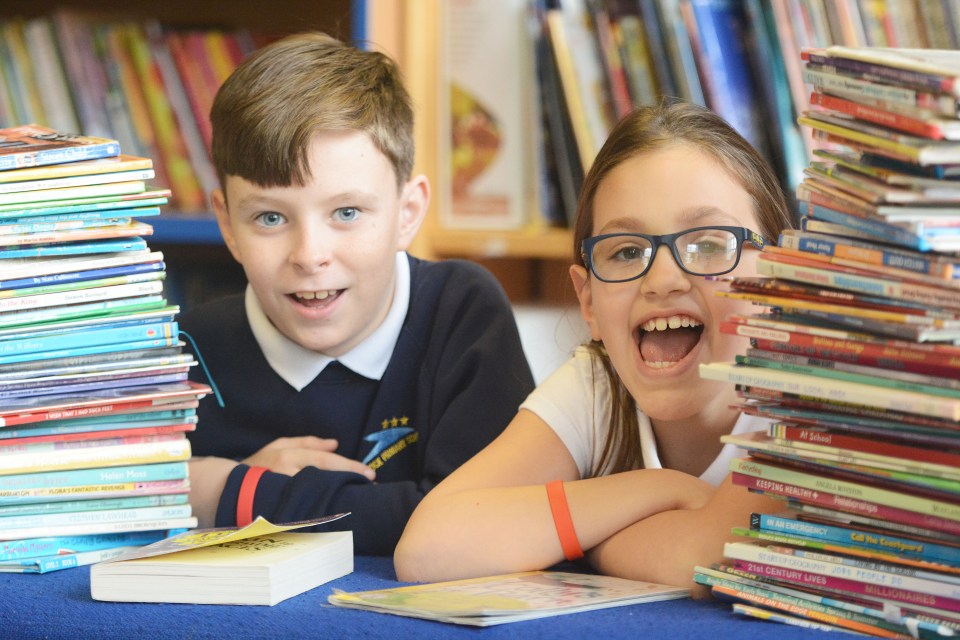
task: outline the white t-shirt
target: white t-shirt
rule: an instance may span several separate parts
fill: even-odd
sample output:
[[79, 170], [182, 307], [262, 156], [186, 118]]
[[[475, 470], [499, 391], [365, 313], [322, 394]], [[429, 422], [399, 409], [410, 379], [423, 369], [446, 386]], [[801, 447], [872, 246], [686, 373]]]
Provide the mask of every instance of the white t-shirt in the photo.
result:
[[[539, 416], [556, 432], [576, 462], [581, 478], [588, 477], [600, 460], [611, 413], [611, 394], [606, 374], [601, 364], [596, 362], [586, 347], [579, 347], [571, 358], [534, 390], [520, 406]], [[637, 410], [643, 467], [653, 469], [662, 468], [651, 423], [646, 415]], [[719, 455], [699, 478], [717, 487], [728, 474], [730, 459], [745, 455], [745, 450], [731, 445], [724, 445]], [[731, 433], [742, 433], [766, 429], [771, 420], [741, 414]]]

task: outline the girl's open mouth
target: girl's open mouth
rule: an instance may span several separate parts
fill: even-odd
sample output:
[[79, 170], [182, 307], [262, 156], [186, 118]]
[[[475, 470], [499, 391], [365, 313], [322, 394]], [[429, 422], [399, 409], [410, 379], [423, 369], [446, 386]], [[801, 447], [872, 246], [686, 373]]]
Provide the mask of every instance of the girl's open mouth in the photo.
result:
[[655, 318], [643, 323], [639, 328], [639, 347], [642, 360], [651, 368], [668, 368], [674, 366], [693, 350], [700, 340], [703, 330], [703, 323], [688, 316], [674, 315], [674, 316]]

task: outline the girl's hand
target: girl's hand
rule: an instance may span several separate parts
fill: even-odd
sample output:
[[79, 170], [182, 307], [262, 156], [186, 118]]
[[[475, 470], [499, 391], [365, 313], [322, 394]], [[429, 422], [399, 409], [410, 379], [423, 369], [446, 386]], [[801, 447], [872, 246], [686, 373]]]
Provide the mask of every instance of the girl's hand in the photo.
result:
[[375, 479], [375, 471], [368, 466], [360, 462], [335, 453], [338, 443], [336, 439], [328, 439], [310, 436], [286, 437], [276, 439], [243, 461], [246, 465], [264, 467], [274, 472], [293, 475], [309, 465], [323, 470], [354, 472], [363, 475], [371, 481]]

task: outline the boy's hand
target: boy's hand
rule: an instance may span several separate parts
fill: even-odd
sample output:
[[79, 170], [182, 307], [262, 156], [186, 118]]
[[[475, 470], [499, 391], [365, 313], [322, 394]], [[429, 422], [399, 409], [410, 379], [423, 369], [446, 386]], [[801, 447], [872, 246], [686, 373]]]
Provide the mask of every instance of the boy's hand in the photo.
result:
[[371, 481], [375, 479], [375, 472], [367, 465], [335, 453], [338, 443], [336, 439], [326, 439], [313, 436], [304, 436], [300, 437], [284, 437], [276, 439], [242, 462], [251, 466], [264, 467], [274, 472], [293, 475], [305, 467], [312, 466], [325, 470], [354, 472], [365, 476]]

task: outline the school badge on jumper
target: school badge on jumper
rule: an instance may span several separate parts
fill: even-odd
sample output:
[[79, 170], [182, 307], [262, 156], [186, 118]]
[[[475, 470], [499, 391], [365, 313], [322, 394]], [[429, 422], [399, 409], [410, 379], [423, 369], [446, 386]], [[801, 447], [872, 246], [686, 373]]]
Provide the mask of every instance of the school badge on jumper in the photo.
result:
[[419, 435], [413, 428], [408, 426], [409, 419], [406, 415], [399, 418], [394, 416], [381, 422], [382, 429], [364, 437], [365, 441], [373, 443], [373, 448], [362, 461], [375, 470], [382, 466], [385, 462], [411, 444], [417, 441]]

